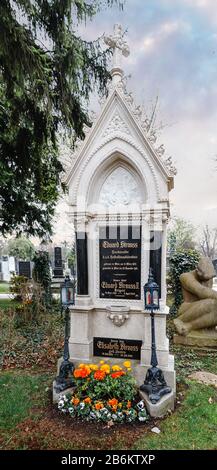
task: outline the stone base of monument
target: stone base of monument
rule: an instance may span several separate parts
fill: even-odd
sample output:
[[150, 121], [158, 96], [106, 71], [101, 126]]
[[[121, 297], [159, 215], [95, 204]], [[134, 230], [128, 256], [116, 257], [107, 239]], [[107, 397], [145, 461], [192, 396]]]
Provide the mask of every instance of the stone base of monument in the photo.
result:
[[150, 416], [154, 418], [160, 418], [165, 416], [169, 410], [172, 411], [174, 410], [175, 402], [175, 395], [174, 391], [171, 392], [165, 395], [155, 404], [151, 403], [146, 393], [142, 391], [139, 391], [140, 396], [142, 400], [144, 400], [146, 407], [147, 410]]
[[175, 334], [173, 338], [174, 342], [174, 344], [178, 345], [191, 346], [200, 348], [204, 348], [217, 349], [217, 330], [215, 329], [200, 329], [202, 330], [192, 331], [186, 336]]
[[53, 381], [52, 390], [52, 398], [53, 404], [59, 403], [58, 402], [61, 397], [62, 396], [67, 394], [68, 393], [73, 393], [75, 389], [75, 387], [71, 387], [64, 390], [65, 391], [57, 392], [56, 389], [56, 384], [57, 386], [56, 380]]
[[[176, 390], [176, 373], [174, 369], [174, 356], [170, 355], [169, 356], [168, 367], [159, 366], [163, 372], [165, 380], [167, 384], [172, 390], [175, 396]], [[138, 364], [133, 364], [132, 360], [132, 365], [134, 372], [135, 377], [137, 381], [139, 388], [144, 383], [146, 375], [148, 370], [151, 366], [150, 365]]]

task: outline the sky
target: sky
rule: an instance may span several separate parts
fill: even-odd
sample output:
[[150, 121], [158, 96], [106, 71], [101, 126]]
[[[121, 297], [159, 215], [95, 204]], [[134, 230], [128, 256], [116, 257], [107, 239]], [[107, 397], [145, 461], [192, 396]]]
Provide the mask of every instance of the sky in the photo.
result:
[[[172, 216], [183, 217], [197, 226], [199, 231], [206, 223], [213, 227], [217, 226], [217, 163], [214, 158], [217, 154], [217, 0], [126, 0], [123, 12], [116, 6], [102, 11], [81, 30], [85, 38], [96, 39], [96, 35], [111, 34], [115, 23], [119, 23], [127, 30], [126, 37], [132, 54], [123, 62], [124, 73], [132, 76], [128, 81], [128, 90], [133, 92], [136, 102], [143, 105], [148, 112], [157, 95], [159, 96], [158, 118], [165, 126], [158, 140], [160, 144], [164, 143], [167, 153], [172, 156], [178, 172], [175, 178], [175, 188], [170, 194]], [[58, 228], [55, 239], [61, 237]], [[63, 210], [59, 205], [58, 214]]]

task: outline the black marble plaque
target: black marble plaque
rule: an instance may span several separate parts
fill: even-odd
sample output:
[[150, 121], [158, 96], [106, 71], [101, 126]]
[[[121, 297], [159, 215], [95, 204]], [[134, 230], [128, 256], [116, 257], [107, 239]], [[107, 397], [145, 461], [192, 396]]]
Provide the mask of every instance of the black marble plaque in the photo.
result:
[[120, 339], [107, 338], [97, 337], [93, 337], [93, 356], [120, 358], [127, 359], [133, 359], [140, 360], [141, 356], [141, 351], [142, 341], [138, 340]]
[[84, 295], [88, 295], [88, 261], [87, 234], [83, 232], [77, 232], [76, 235], [76, 249], [77, 271], [77, 293], [79, 296]]
[[140, 300], [141, 296], [141, 227], [126, 227], [127, 238], [125, 238], [123, 227], [114, 227], [115, 239], [111, 234], [111, 226], [108, 230], [102, 229], [100, 233], [100, 238], [99, 242], [100, 248], [100, 298], [113, 299]]
[[152, 268], [154, 279], [157, 283], [159, 287], [159, 295], [161, 298], [161, 275], [162, 253], [162, 232], [158, 231], [151, 231], [150, 236], [150, 268]]

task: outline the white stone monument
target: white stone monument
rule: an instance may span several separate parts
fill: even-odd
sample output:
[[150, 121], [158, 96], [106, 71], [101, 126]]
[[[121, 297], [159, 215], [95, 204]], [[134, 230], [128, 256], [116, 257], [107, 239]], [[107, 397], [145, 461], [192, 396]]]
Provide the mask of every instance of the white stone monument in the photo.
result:
[[112, 75], [108, 96], [102, 105], [100, 114], [94, 121], [92, 128], [87, 130], [86, 137], [71, 157], [66, 181], [69, 189], [70, 220], [75, 225], [77, 254], [77, 292], [75, 306], [71, 308], [71, 334], [69, 342], [70, 356], [73, 362], [98, 362], [99, 358], [109, 358], [111, 362], [123, 361], [124, 357], [132, 358], [136, 377], [140, 386], [143, 382], [147, 370], [150, 366], [151, 348], [151, 337], [150, 314], [144, 311], [144, 302], [143, 287], [148, 278], [149, 268], [153, 269], [155, 280], [160, 286], [160, 310], [156, 314], [156, 338], [158, 362], [168, 384], [175, 391], [174, 357], [169, 354], [169, 343], [166, 333], [166, 318], [169, 312], [166, 302], [166, 253], [167, 225], [170, 214], [168, 194], [173, 187], [173, 179], [175, 171], [170, 158], [166, 157], [163, 145], [157, 144], [157, 137], [148, 120], [143, 114], [140, 106], [136, 106], [131, 93], [127, 93], [124, 75], [121, 64], [122, 56], [128, 57], [129, 49], [124, 39], [121, 26], [115, 25], [113, 37], [105, 37], [106, 44], [114, 49]]

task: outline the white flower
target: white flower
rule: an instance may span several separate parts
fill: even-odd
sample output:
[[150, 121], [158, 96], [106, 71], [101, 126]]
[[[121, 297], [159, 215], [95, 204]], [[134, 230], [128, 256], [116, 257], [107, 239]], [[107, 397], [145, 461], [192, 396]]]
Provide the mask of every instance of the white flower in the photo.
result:
[[104, 414], [108, 414], [108, 411], [105, 407], [101, 409], [100, 412]]
[[85, 407], [85, 403], [83, 402], [81, 402], [79, 406], [82, 411]]
[[146, 421], [146, 417], [139, 416], [141, 417], [138, 418], [140, 422], [142, 422]]
[[61, 398], [58, 403], [58, 409], [60, 409], [61, 410], [64, 406], [64, 402]]
[[143, 410], [145, 406], [143, 401], [141, 400], [137, 405], [137, 407], [139, 410]]

